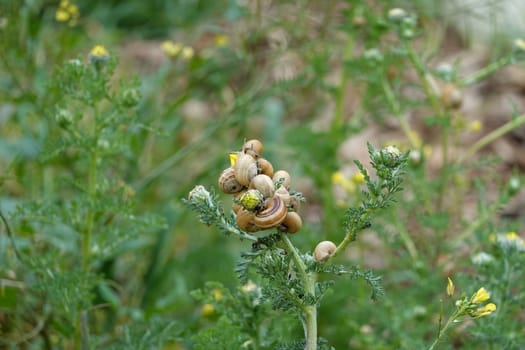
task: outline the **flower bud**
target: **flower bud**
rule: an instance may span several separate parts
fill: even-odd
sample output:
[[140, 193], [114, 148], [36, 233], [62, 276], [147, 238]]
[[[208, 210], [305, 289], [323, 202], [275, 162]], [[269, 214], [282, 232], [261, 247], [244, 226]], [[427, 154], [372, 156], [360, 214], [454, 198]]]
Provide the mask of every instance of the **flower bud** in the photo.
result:
[[129, 108], [134, 107], [139, 103], [141, 99], [141, 95], [139, 90], [135, 88], [131, 88], [124, 90], [124, 91], [122, 95], [122, 101], [124, 106]]

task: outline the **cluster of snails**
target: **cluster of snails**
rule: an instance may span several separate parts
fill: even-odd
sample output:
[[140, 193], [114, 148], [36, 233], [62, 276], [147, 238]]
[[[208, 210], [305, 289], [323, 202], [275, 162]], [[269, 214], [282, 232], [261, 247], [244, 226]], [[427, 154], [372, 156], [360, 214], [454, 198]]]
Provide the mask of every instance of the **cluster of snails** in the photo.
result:
[[219, 178], [218, 183], [221, 191], [234, 196], [232, 208], [236, 215], [236, 221], [239, 228], [248, 232], [253, 232], [273, 228], [289, 233], [296, 233], [301, 229], [302, 220], [297, 212], [301, 198], [290, 193], [291, 176], [286, 170], [274, 171], [272, 164], [266, 159], [262, 157], [263, 145], [259, 140], [253, 139], [244, 143], [241, 151], [230, 154], [232, 166], [224, 169]]

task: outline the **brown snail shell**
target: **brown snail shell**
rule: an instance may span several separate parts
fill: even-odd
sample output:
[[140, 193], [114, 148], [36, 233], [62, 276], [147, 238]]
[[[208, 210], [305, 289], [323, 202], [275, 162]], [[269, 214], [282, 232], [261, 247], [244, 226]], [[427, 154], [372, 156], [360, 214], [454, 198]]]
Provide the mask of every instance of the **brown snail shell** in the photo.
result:
[[263, 158], [258, 158], [257, 163], [259, 169], [259, 173], [264, 174], [270, 177], [271, 178], [273, 177], [274, 173], [273, 165], [267, 159]]
[[240, 192], [244, 188], [236, 179], [233, 167], [228, 168], [224, 169], [220, 176], [218, 180], [219, 189], [225, 193], [231, 194]]
[[284, 232], [290, 233], [292, 234], [297, 232], [301, 229], [302, 225], [302, 220], [300, 216], [296, 212], [292, 212], [288, 211], [285, 217], [285, 218], [281, 224], [280, 223], [279, 229]]
[[316, 247], [314, 251], [314, 258], [316, 261], [323, 262], [329, 259], [330, 257], [335, 251], [337, 247], [336, 246], [333, 242], [329, 241], [321, 241]]
[[283, 200], [279, 197], [275, 196], [268, 200], [264, 208], [255, 215], [254, 220], [255, 225], [263, 229], [279, 226], [285, 218], [287, 213], [287, 209]]
[[269, 176], [262, 174], [258, 174], [260, 175], [256, 175], [251, 181], [250, 184], [250, 188], [253, 188], [258, 190], [262, 193], [264, 198], [268, 198], [273, 197], [275, 189], [274, 184], [272, 180]]
[[289, 206], [290, 204], [291, 197], [287, 189], [282, 186], [278, 186], [280, 187], [275, 191], [274, 195], [279, 197], [283, 200], [286, 206]]
[[258, 172], [257, 163], [255, 159], [251, 156], [243, 153], [239, 153], [238, 157], [233, 168], [234, 168], [234, 172], [236, 180], [243, 186], [248, 186], [252, 178], [256, 176]]
[[290, 189], [291, 180], [291, 176], [290, 175], [287, 171], [283, 170], [279, 170], [274, 173], [273, 178], [274, 183], [276, 183], [281, 182], [281, 186], [282, 186], [288, 190]]
[[247, 210], [243, 209], [242, 209], [237, 212], [236, 217], [236, 222], [238, 227], [242, 230], [249, 232], [254, 232], [259, 230], [259, 227], [256, 226], [254, 222], [255, 214]]
[[243, 146], [242, 149], [243, 152], [253, 156], [257, 157], [261, 155], [263, 151], [263, 146], [262, 142], [256, 139], [253, 139], [246, 141]]

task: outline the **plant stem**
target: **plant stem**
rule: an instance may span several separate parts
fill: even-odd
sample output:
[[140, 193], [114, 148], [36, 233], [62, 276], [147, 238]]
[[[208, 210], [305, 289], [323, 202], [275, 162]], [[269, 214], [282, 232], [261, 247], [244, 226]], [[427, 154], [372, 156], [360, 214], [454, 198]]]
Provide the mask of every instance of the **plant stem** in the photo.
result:
[[461, 308], [460, 310], [456, 310], [452, 316], [447, 320], [447, 322], [443, 328], [439, 330], [437, 335], [436, 338], [432, 344], [428, 349], [429, 350], [433, 350], [440, 340], [441, 338], [446, 332], [450, 326], [457, 318], [463, 311]]
[[[314, 297], [315, 297], [315, 280], [316, 282], [315, 274], [307, 272], [307, 267], [297, 252], [297, 251], [286, 234], [283, 234], [282, 239], [286, 245], [288, 253], [290, 253], [298, 271], [306, 292]], [[306, 343], [305, 350], [317, 350], [317, 306], [315, 305], [304, 305], [303, 310], [305, 322], [305, 329]]]
[[505, 124], [486, 135], [479, 140], [468, 149], [462, 157], [457, 161], [460, 163], [465, 159], [469, 158], [482, 148], [500, 137], [516, 128], [521, 125], [525, 123], [525, 114], [524, 114], [511, 120]]
[[469, 76], [463, 79], [459, 82], [459, 86], [462, 87], [474, 84], [484, 79], [490, 75], [494, 73], [503, 67], [511, 63], [512, 59], [511, 55], [503, 57], [498, 60], [475, 72]]

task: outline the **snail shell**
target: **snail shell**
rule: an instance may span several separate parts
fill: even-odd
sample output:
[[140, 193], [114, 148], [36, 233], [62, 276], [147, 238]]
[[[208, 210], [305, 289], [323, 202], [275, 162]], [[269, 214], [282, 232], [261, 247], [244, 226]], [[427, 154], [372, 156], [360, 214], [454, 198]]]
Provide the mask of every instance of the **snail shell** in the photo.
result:
[[258, 163], [259, 173], [264, 174], [270, 177], [271, 178], [273, 177], [274, 173], [273, 165], [267, 159], [263, 158], [258, 158], [257, 163]]
[[254, 232], [260, 230], [258, 229], [260, 228], [255, 225], [254, 220], [255, 214], [247, 210], [243, 209], [242, 209], [237, 212], [236, 217], [236, 222], [238, 227], [242, 230], [249, 232]]
[[337, 247], [336, 246], [333, 242], [329, 241], [321, 241], [316, 247], [314, 251], [314, 258], [316, 261], [323, 262], [329, 259], [330, 257], [335, 251]]
[[243, 186], [248, 186], [252, 178], [256, 176], [258, 172], [257, 163], [255, 159], [251, 156], [247, 154], [241, 153], [240, 152], [233, 168], [236, 180]]
[[240, 192], [244, 188], [236, 179], [233, 167], [228, 168], [224, 169], [220, 176], [218, 180], [219, 189], [225, 193], [231, 194]]
[[280, 187], [276, 190], [275, 191], [275, 196], [277, 196], [281, 198], [284, 202], [286, 206], [289, 206], [290, 204], [291, 197], [287, 189], [282, 186], [278, 186]]
[[281, 182], [281, 186], [282, 186], [288, 190], [290, 189], [291, 180], [291, 176], [290, 175], [287, 171], [283, 170], [279, 170], [274, 173], [273, 178], [274, 183], [276, 183]]
[[261, 155], [263, 151], [263, 146], [262, 142], [256, 139], [253, 139], [246, 141], [243, 146], [242, 149], [243, 152], [253, 156], [257, 157]]
[[266, 206], [254, 216], [254, 223], [259, 227], [263, 229], [279, 226], [285, 218], [287, 213], [287, 209], [285, 203], [280, 197], [275, 196], [268, 200]]
[[292, 212], [288, 211], [285, 217], [285, 218], [281, 224], [280, 223], [279, 229], [284, 232], [290, 233], [292, 234], [297, 232], [301, 229], [302, 225], [302, 220], [300, 216], [296, 212]]
[[272, 180], [269, 176], [262, 174], [258, 174], [260, 175], [256, 175], [251, 181], [250, 184], [250, 188], [253, 188], [258, 190], [262, 193], [264, 198], [268, 198], [273, 197], [275, 189], [274, 184]]

